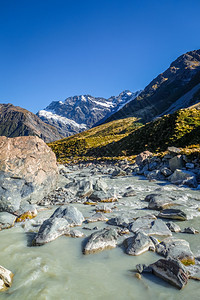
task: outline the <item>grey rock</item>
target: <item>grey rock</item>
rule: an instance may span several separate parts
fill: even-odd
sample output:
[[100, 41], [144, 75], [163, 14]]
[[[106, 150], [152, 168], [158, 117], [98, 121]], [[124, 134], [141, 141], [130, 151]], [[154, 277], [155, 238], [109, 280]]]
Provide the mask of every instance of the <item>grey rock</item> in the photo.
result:
[[148, 235], [169, 236], [173, 236], [171, 232], [163, 221], [161, 220], [150, 218], [148, 218], [140, 217], [132, 223], [130, 224], [129, 229], [132, 232], [142, 231]]
[[164, 167], [160, 169], [161, 173], [166, 177], [170, 176], [171, 174], [172, 176], [172, 171], [168, 168], [166, 167]]
[[144, 233], [142, 232], [136, 232], [134, 235], [134, 236], [127, 238], [124, 242], [124, 244], [126, 248], [126, 253], [130, 255], [135, 255], [133, 256], [139, 255], [149, 250], [154, 251], [155, 251], [155, 246], [150, 237]]
[[123, 197], [132, 197], [136, 195], [136, 193], [134, 189], [130, 187], [129, 189], [128, 187], [126, 191], [123, 195]]
[[184, 167], [184, 163], [183, 158], [181, 155], [177, 155], [179, 156], [176, 156], [170, 159], [169, 162], [169, 168], [173, 171], [175, 171], [177, 169], [182, 169]]
[[179, 148], [172, 146], [170, 147], [168, 147], [167, 150], [168, 150], [170, 154], [175, 155], [179, 154], [181, 152], [180, 148]]
[[14, 226], [15, 220], [16, 220], [16, 216], [14, 216], [14, 215], [7, 212], [0, 212], [0, 229], [6, 229], [11, 227]]
[[101, 191], [106, 192], [108, 190], [108, 186], [106, 182], [105, 181], [104, 182], [102, 178], [98, 178], [94, 183], [93, 186], [93, 190], [96, 191]]
[[92, 194], [93, 190], [93, 184], [92, 180], [83, 179], [78, 182], [77, 189], [78, 189], [77, 194], [78, 197], [83, 198], [87, 196], [90, 196]]
[[53, 214], [52, 214], [50, 218], [62, 218], [66, 219], [69, 225], [70, 226], [72, 227], [77, 226], [81, 226], [83, 221], [84, 221], [84, 218], [81, 212], [76, 208], [72, 206], [68, 205], [69, 206], [64, 206], [57, 208]]
[[143, 152], [138, 155], [137, 154], [136, 160], [137, 161], [135, 161], [137, 165], [144, 165], [147, 161], [148, 163], [148, 159], [152, 157], [153, 155], [152, 153], [148, 151], [145, 151]]
[[106, 202], [104, 203], [109, 202], [107, 203], [111, 202], [115, 202], [117, 201], [117, 197], [114, 195], [113, 195], [112, 191], [106, 191], [108, 192], [100, 191], [94, 191], [89, 197], [89, 199], [95, 202]]
[[116, 247], [117, 242], [117, 238], [118, 236], [116, 230], [111, 228], [112, 229], [107, 229], [107, 228], [93, 233], [88, 239], [83, 249], [83, 254], [89, 254], [94, 253], [105, 250], [106, 249], [110, 249]]
[[129, 219], [127, 217], [123, 216], [118, 216], [113, 218], [112, 218], [107, 221], [107, 224], [115, 226], [124, 227], [128, 227], [129, 225]]
[[183, 265], [177, 260], [169, 258], [167, 259], [161, 259], [154, 263], [148, 266], [152, 269], [152, 273], [157, 276], [168, 282], [172, 285], [179, 289], [181, 289], [187, 284], [188, 280], [188, 276], [187, 271]]
[[84, 237], [84, 233], [83, 233], [80, 231], [75, 229], [71, 229], [69, 233], [69, 237], [70, 236], [74, 238], [80, 238]]
[[156, 246], [156, 251], [158, 254], [163, 256], [167, 258], [168, 257], [169, 257], [180, 260], [183, 264], [188, 265], [193, 264], [195, 263], [195, 259], [193, 254], [190, 248], [190, 246], [188, 242], [182, 239], [171, 238], [167, 238], [157, 245]]
[[195, 174], [189, 171], [181, 170], [178, 169], [171, 175], [170, 179], [171, 183], [179, 185], [182, 184], [188, 185], [190, 187], [194, 187], [195, 189], [198, 185], [196, 179]]
[[164, 218], [178, 220], [184, 221], [187, 220], [187, 216], [186, 213], [179, 209], [165, 209], [159, 213], [158, 217], [160, 218]]
[[152, 171], [147, 174], [147, 178], [150, 180], [154, 180], [152, 179], [159, 180], [165, 180], [165, 178], [163, 174], [162, 174], [160, 170], [154, 170]]
[[170, 207], [174, 205], [175, 205], [174, 201], [170, 200], [172, 199], [168, 197], [168, 196], [160, 194], [157, 195], [153, 194], [149, 202], [148, 209], [158, 210], [162, 210]]
[[200, 265], [188, 265], [190, 266], [185, 266], [186, 269], [189, 274], [189, 279], [192, 279], [200, 281]]
[[195, 234], [199, 233], [200, 232], [192, 227], [188, 227], [186, 228], [185, 228], [181, 231], [182, 233]]
[[68, 221], [66, 219], [58, 217], [59, 218], [55, 217], [54, 218], [50, 218], [44, 221], [39, 230], [32, 243], [33, 246], [39, 246], [52, 241], [59, 237], [59, 236], [64, 235], [64, 234], [69, 235], [70, 232], [69, 225]]
[[113, 176], [111, 177], [122, 176], [126, 176], [126, 172], [120, 168], [118, 166], [113, 172], [111, 175]]
[[171, 232], [175, 232], [176, 233], [181, 232], [181, 229], [176, 223], [172, 222], [167, 222], [166, 224], [169, 229]]
[[97, 222], [101, 221], [102, 222], [106, 222], [108, 219], [105, 215], [99, 212], [97, 213], [96, 213], [92, 216], [88, 218], [87, 217], [87, 221], [86, 219], [87, 223]]

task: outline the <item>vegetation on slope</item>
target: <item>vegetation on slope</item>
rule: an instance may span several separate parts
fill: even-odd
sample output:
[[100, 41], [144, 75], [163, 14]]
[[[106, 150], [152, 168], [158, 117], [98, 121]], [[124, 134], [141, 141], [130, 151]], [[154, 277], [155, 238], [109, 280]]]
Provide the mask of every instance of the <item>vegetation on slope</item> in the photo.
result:
[[170, 115], [166, 115], [145, 125], [140, 124], [135, 122], [136, 120], [132, 118], [114, 121], [102, 125], [71, 137], [49, 144], [50, 146], [56, 154], [58, 160], [63, 162], [68, 158], [74, 157], [84, 159], [93, 157], [94, 158], [108, 158], [130, 156], [136, 155], [145, 150], [151, 151], [155, 153], [165, 152], [168, 146], [175, 146], [185, 148], [185, 153], [199, 152], [200, 146], [200, 111], [198, 105], [191, 108], [180, 110]]
[[[115, 143], [121, 139], [126, 136], [137, 128], [141, 126], [141, 124], [137, 122], [136, 118], [128, 118], [124, 120], [119, 120], [104, 124], [96, 127], [89, 130], [49, 144], [49, 145], [57, 156], [58, 161], [62, 162], [67, 161], [68, 158], [75, 158], [82, 157], [80, 158], [88, 157], [90, 151], [92, 151], [92, 149], [95, 154], [95, 149], [98, 149], [109, 144]], [[96, 157], [93, 153], [91, 156]]]

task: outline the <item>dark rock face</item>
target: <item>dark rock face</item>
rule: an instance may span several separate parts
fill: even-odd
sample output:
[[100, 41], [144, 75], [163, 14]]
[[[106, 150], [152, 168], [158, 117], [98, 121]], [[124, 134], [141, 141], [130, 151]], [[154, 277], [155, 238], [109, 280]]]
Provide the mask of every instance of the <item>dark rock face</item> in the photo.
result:
[[62, 135], [59, 134], [56, 128], [48, 125], [41, 121], [39, 117], [28, 111], [20, 107], [13, 106], [12, 104], [0, 104], [0, 135], [8, 137], [29, 136], [38, 136], [46, 142], [50, 142], [58, 140], [62, 138]]
[[51, 150], [42, 140], [37, 137], [22, 137], [12, 138], [0, 137], [0, 211], [14, 212], [19, 209], [21, 201], [30, 200], [28, 201], [35, 202], [41, 200], [44, 196], [54, 189], [57, 183], [58, 171], [55, 154]]
[[[109, 122], [118, 119], [130, 117], [138, 117], [144, 122], [149, 122], [158, 116], [173, 112], [178, 109], [188, 107], [191, 105], [196, 103], [196, 99], [192, 97], [200, 88], [199, 82], [200, 66], [200, 50], [195, 50], [182, 55], [175, 60], [166, 71], [156, 77], [140, 94], [134, 101], [131, 101], [120, 110], [107, 119], [106, 122]], [[184, 96], [186, 97], [184, 99], [180, 98]]]
[[168, 282], [179, 289], [181, 289], [187, 284], [188, 280], [188, 276], [187, 271], [181, 263], [177, 260], [169, 258], [170, 259], [161, 259], [154, 263], [148, 266], [152, 269], [152, 273], [157, 276]]
[[116, 247], [117, 241], [117, 237], [118, 237], [117, 233], [115, 229], [106, 229], [108, 228], [101, 230], [94, 233], [90, 236], [86, 244], [83, 249], [83, 254], [89, 254], [94, 253], [105, 250], [106, 249], [110, 249]]
[[64, 136], [69, 136], [90, 128], [98, 124], [107, 118], [128, 102], [138, 96], [140, 92], [133, 93], [129, 91], [124, 91], [114, 98], [114, 96], [107, 99], [100, 97], [94, 97], [90, 95], [83, 95], [71, 97], [67, 98], [64, 102], [60, 101], [54, 101], [48, 106], [44, 110], [40, 110], [37, 114], [42, 121], [55, 127], [56, 127], [59, 133]]

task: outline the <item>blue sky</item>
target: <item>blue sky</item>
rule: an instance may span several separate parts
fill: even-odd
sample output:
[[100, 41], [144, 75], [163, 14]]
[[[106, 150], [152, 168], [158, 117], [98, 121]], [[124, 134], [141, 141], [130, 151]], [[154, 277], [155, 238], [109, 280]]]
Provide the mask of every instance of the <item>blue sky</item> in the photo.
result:
[[188, 51], [200, 48], [200, 0], [194, 0], [189, 1], [181, 0], [92, 0], [0, 0], [0, 103], [11, 103], [35, 112], [45, 107], [53, 100], [63, 100], [70, 96], [84, 94], [107, 97], [118, 94], [125, 89], [135, 91], [143, 88], [157, 75], [169, 67], [170, 63], [180, 55]]

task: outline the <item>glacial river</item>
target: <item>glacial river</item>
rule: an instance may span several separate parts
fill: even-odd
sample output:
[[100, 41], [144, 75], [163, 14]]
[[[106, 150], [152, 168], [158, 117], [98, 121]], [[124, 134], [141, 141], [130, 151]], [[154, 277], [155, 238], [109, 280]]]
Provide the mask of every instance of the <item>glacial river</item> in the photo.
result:
[[[144, 263], [148, 264], [154, 262], [160, 258], [156, 253], [151, 252], [147, 252], [139, 256], [127, 256], [120, 247], [95, 254], [83, 255], [81, 245], [83, 238], [72, 238], [63, 236], [54, 241], [39, 247], [32, 247], [28, 246], [31, 239], [32, 233], [25, 232], [21, 225], [0, 232], [0, 264], [10, 270], [15, 274], [13, 283], [11, 288], [0, 294], [0, 299], [5, 300], [11, 299], [14, 300], [75, 300], [106, 299], [162, 300], [182, 300], [186, 299], [195, 300], [200, 299], [200, 281], [190, 280], [184, 289], [180, 291], [162, 280], [152, 275], [142, 275], [142, 279], [136, 279], [134, 271], [135, 265], [139, 263]], [[112, 179], [105, 177], [106, 182], [118, 191], [128, 186], [132, 186], [136, 191], [136, 196], [132, 197], [119, 199], [118, 210], [110, 214], [109, 218], [123, 212], [128, 216], [134, 217], [154, 212], [147, 210], [142, 210], [148, 204], [140, 201], [148, 194], [160, 188], [167, 194], [173, 194], [179, 197], [179, 202], [186, 205], [186, 210], [190, 219], [185, 222], [175, 222], [182, 228], [191, 226], [200, 231], [200, 213], [197, 209], [200, 205], [200, 191], [185, 188], [181, 188], [161, 182], [152, 182], [134, 177], [127, 177]], [[200, 255], [200, 234], [193, 235], [189, 234], [174, 233], [173, 236], [185, 239], [190, 243], [190, 246], [195, 255]], [[93, 207], [80, 204], [73, 204], [82, 212], [85, 217], [91, 216], [94, 212]], [[37, 218], [46, 217], [50, 216], [55, 209], [44, 211], [38, 214]], [[98, 222], [83, 225], [92, 228], [96, 226], [101, 229], [106, 223]], [[91, 234], [91, 230], [85, 230], [80, 227], [79, 229], [87, 235]]]

